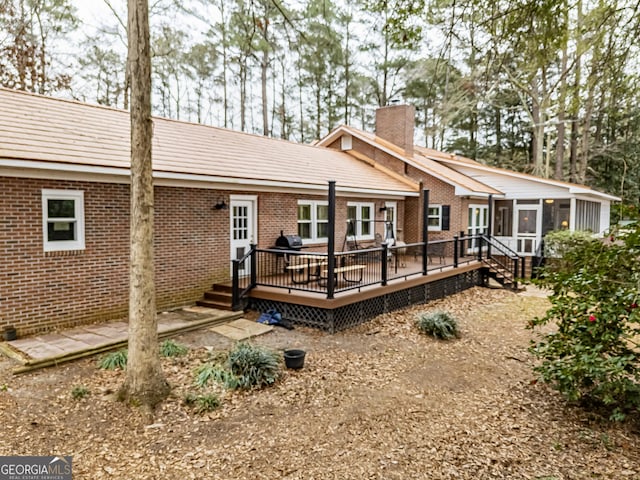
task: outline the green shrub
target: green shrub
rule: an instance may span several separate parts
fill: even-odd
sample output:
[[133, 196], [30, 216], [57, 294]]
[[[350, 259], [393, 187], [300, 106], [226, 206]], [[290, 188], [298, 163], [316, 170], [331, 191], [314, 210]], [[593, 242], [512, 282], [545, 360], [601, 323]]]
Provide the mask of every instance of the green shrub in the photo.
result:
[[279, 377], [281, 373], [281, 355], [265, 348], [242, 342], [237, 344], [233, 350], [229, 353], [228, 360], [228, 366], [231, 372], [237, 379], [237, 386], [234, 388], [246, 389], [254, 387], [261, 387], [273, 384]]
[[207, 386], [212, 382], [217, 382], [229, 388], [233, 389], [236, 381], [234, 375], [221, 364], [208, 362], [199, 367], [196, 371], [196, 379], [195, 384], [199, 387], [203, 388]]
[[418, 317], [416, 323], [418, 328], [421, 332], [439, 339], [449, 340], [448, 339], [459, 337], [456, 319], [448, 312], [444, 311], [435, 311], [422, 314]]
[[81, 399], [89, 395], [90, 391], [84, 386], [80, 385], [81, 386], [74, 386], [72, 390], [71, 391], [71, 397], [77, 400]]
[[203, 387], [209, 385], [212, 381], [217, 382], [229, 389], [239, 389], [260, 388], [274, 383], [281, 376], [281, 355], [266, 348], [253, 345], [249, 343], [242, 342], [237, 344], [229, 353], [223, 356], [218, 356], [217, 361], [210, 361], [199, 367], [196, 372], [196, 386]]
[[111, 370], [117, 370], [115, 369], [125, 370], [127, 362], [127, 349], [122, 349], [117, 351], [108, 353], [101, 358], [98, 363], [98, 367], [102, 369]]
[[640, 229], [637, 225], [626, 228], [623, 236], [610, 238], [605, 242], [598, 241], [570, 242], [560, 248], [563, 253], [561, 261], [551, 263], [543, 269], [537, 283], [554, 291], [550, 298], [552, 305], [544, 317], [534, 319], [531, 323], [532, 328], [550, 323], [558, 325], [555, 331], [542, 335], [530, 348], [540, 361], [535, 369], [542, 379], [560, 392], [569, 400], [588, 407], [605, 408], [611, 419], [622, 419], [628, 414], [640, 408], [640, 381], [638, 340], [640, 333], [639, 291], [640, 277]]
[[160, 348], [160, 352], [163, 357], [176, 357], [185, 355], [188, 351], [188, 348], [185, 346], [177, 343], [170, 339], [161, 343]]
[[197, 395], [192, 393], [185, 394], [184, 402], [187, 406], [192, 407], [196, 413], [201, 413], [213, 411], [221, 406], [221, 402], [218, 396], [214, 394]]

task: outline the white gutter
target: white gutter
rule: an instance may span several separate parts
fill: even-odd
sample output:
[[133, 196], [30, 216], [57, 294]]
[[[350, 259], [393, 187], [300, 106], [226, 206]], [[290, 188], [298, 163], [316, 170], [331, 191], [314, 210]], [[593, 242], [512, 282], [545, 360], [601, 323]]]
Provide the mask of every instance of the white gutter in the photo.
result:
[[530, 175], [524, 175], [513, 171], [491, 167], [480, 164], [470, 164], [458, 161], [454, 159], [444, 159], [429, 157], [432, 160], [452, 165], [454, 170], [456, 166], [462, 168], [467, 168], [494, 174], [517, 178], [528, 181], [540, 183], [557, 187], [568, 189], [569, 193], [574, 194], [580, 194], [596, 196], [612, 201], [621, 201], [621, 198], [578, 185], [574, 185]]
[[[75, 179], [85, 181], [113, 183], [130, 183], [130, 172], [128, 168], [107, 167], [22, 160], [0, 160], [0, 174], [13, 177], [25, 177], [51, 179]], [[324, 193], [328, 190], [328, 185], [297, 182], [289, 182], [270, 180], [259, 180], [208, 175], [198, 175], [158, 171], [154, 171], [155, 184], [161, 186], [178, 186], [217, 189], [271, 191], [294, 190], [300, 193], [320, 192]], [[343, 186], [338, 185], [336, 191], [342, 193], [365, 196], [394, 197], [419, 197], [419, 192], [377, 189]]]

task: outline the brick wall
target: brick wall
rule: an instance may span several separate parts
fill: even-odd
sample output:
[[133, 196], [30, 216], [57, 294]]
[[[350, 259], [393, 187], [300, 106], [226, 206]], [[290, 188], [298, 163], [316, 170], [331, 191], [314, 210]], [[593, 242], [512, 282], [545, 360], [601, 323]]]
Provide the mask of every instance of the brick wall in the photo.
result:
[[[129, 185], [13, 178], [0, 177], [0, 253], [3, 259], [0, 271], [0, 327], [13, 324], [21, 335], [125, 317], [128, 312], [129, 214]], [[230, 210], [215, 210], [212, 206], [222, 199], [229, 205], [231, 192], [191, 188], [155, 187], [155, 259], [157, 306], [159, 311], [195, 302], [215, 282], [230, 281]], [[85, 251], [43, 253], [41, 191], [43, 189], [82, 190], [84, 194], [85, 226]], [[326, 196], [309, 196], [279, 193], [254, 193], [258, 200], [258, 238], [260, 248], [272, 247], [281, 230], [288, 234], [297, 234], [297, 199], [326, 200]], [[348, 201], [372, 201], [366, 198], [350, 198], [338, 197], [337, 201], [336, 248], [341, 250], [346, 230], [346, 205]], [[378, 212], [384, 201], [374, 201], [376, 219], [383, 220], [384, 212]], [[403, 217], [403, 202], [398, 202], [399, 222]], [[377, 230], [384, 236], [384, 226], [376, 223]], [[326, 244], [315, 246], [319, 250], [326, 250]]]
[[[123, 317], [128, 313], [129, 209], [129, 185], [7, 178], [0, 177], [0, 211], [4, 212], [0, 220], [0, 250], [3, 260], [0, 276], [0, 326], [11, 324], [17, 328], [20, 335]], [[209, 190], [167, 187], [155, 187], [155, 257], [157, 304], [159, 310], [192, 303], [214, 282], [229, 280], [229, 210], [216, 211], [212, 207], [221, 195], [228, 199], [228, 194]], [[85, 251], [43, 253], [41, 195], [42, 188], [83, 190], [84, 194], [85, 228]]]

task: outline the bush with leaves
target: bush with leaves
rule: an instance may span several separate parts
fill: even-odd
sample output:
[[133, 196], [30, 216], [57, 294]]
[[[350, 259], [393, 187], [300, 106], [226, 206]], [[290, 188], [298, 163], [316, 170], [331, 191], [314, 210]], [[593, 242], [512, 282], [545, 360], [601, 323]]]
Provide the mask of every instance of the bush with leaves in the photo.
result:
[[554, 332], [543, 335], [530, 349], [541, 362], [534, 368], [542, 378], [569, 399], [587, 406], [605, 407], [612, 419], [622, 419], [629, 413], [640, 408], [640, 376], [639, 365], [640, 313], [638, 306], [640, 291], [640, 229], [637, 225], [626, 229], [623, 236], [615, 232], [605, 239], [596, 241], [579, 235], [567, 235], [568, 241], [558, 248], [562, 251], [562, 261], [553, 261], [543, 269], [536, 283], [553, 291], [550, 297], [552, 305], [544, 317], [532, 320], [531, 328], [554, 322], [557, 326]]
[[275, 383], [280, 376], [282, 370], [280, 354], [265, 348], [241, 341], [224, 357], [219, 357], [215, 361], [207, 362], [197, 369], [196, 385], [203, 387], [214, 381], [222, 384], [228, 389], [242, 389], [259, 388]]
[[420, 331], [436, 338], [446, 340], [458, 337], [459, 335], [457, 324], [457, 321], [453, 315], [448, 312], [439, 310], [431, 312], [420, 314], [416, 321], [417, 326]]
[[201, 413], [213, 411], [221, 406], [221, 402], [217, 395], [211, 393], [202, 395], [198, 395], [191, 393], [187, 393], [184, 398], [184, 403], [188, 406], [193, 408], [196, 413]]
[[160, 346], [160, 352], [163, 357], [177, 357], [185, 355], [188, 351], [187, 347], [174, 341], [174, 340], [169, 339], [162, 342]]
[[115, 369], [125, 370], [127, 363], [128, 353], [127, 349], [122, 349], [117, 351], [108, 353], [101, 358], [98, 363], [98, 367], [102, 369], [111, 370], [117, 370]]

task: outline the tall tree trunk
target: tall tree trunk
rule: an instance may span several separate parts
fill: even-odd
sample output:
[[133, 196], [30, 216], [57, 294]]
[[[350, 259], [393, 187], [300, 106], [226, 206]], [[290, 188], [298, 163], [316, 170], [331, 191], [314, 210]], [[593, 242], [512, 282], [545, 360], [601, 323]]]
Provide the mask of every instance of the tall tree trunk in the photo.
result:
[[170, 389], [161, 369], [158, 341], [154, 274], [153, 237], [154, 204], [151, 147], [152, 136], [151, 103], [151, 71], [148, 8], [147, 0], [128, 0], [128, 60], [131, 70], [132, 85], [131, 98], [131, 198], [130, 225], [130, 291], [128, 355], [126, 378], [120, 392], [120, 397], [152, 409], [168, 395]]
[[[262, 107], [262, 119], [263, 125], [262, 127], [264, 136], [268, 136], [270, 132], [269, 131], [268, 106], [267, 84], [268, 78], [268, 70], [269, 56], [268, 47], [264, 48], [261, 64], [261, 85]], [[266, 31], [265, 34], [266, 37]]]
[[241, 61], [239, 68], [240, 68], [240, 109], [241, 127], [241, 131], [246, 131], [246, 109], [247, 87], [247, 71], [246, 58]]
[[576, 45], [576, 49], [575, 74], [571, 107], [571, 123], [570, 146], [570, 154], [569, 158], [570, 166], [570, 182], [578, 182], [577, 172], [578, 168], [578, 139], [579, 129], [578, 120], [581, 98], [580, 99], [581, 89], [581, 71], [582, 37], [582, 0], [577, 0], [576, 6], [577, 10], [577, 21], [576, 30], [577, 34]]
[[538, 175], [542, 176], [544, 173], [544, 163], [543, 159], [544, 143], [544, 128], [545, 118], [538, 86], [534, 77], [531, 82], [532, 108], [531, 112], [532, 116], [532, 142], [531, 161], [534, 175]]
[[351, 80], [350, 73], [351, 75], [350, 68], [351, 55], [350, 48], [350, 38], [351, 40], [349, 24], [347, 24], [345, 40], [345, 52], [344, 75], [344, 124], [349, 126], [350, 122], [350, 84]]
[[221, 16], [221, 21], [220, 25], [222, 45], [223, 70], [222, 74], [223, 94], [224, 128], [228, 128], [228, 103], [227, 80], [228, 57], [227, 32], [227, 26], [224, 7], [227, 0], [220, 0], [219, 4]]
[[[565, 137], [566, 128], [565, 121], [566, 117], [567, 79], [568, 56], [567, 45], [566, 41], [562, 47], [561, 68], [560, 74], [562, 75], [559, 88], [558, 104], [557, 125], [556, 131], [557, 137], [555, 155], [555, 161], [554, 178], [557, 180], [564, 180]], [[569, 22], [568, 16], [569, 6], [565, 3], [563, 15], [564, 14], [565, 24]]]

